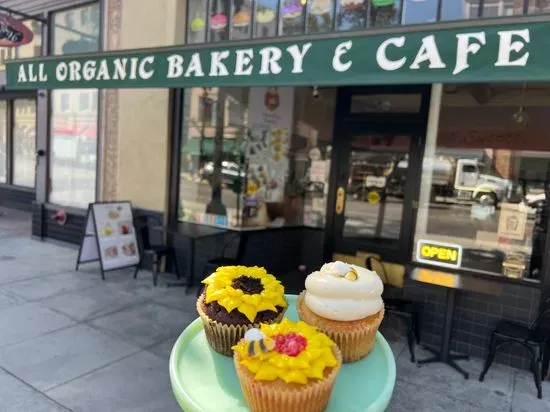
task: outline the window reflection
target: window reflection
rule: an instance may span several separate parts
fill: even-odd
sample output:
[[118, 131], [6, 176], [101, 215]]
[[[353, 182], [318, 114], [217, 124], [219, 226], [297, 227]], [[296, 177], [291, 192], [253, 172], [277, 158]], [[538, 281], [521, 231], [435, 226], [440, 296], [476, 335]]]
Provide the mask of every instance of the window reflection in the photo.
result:
[[333, 27], [334, 11], [334, 0], [315, 0], [308, 2], [308, 22], [307, 31], [311, 33], [326, 32], [331, 31]]
[[210, 41], [215, 42], [217, 41], [228, 40], [229, 28], [229, 20], [230, 4], [229, 0], [212, 0], [211, 7], [209, 15], [210, 33]]
[[232, 30], [232, 39], [247, 39], [251, 37], [251, 19], [253, 8], [252, 0], [233, 0], [233, 7]]
[[202, 43], [206, 41], [207, 2], [205, 1], [188, 1], [188, 8], [187, 41], [189, 43]]
[[254, 34], [255, 37], [272, 37], [277, 35], [277, 30], [278, 0], [260, 0], [257, 5]]
[[31, 21], [23, 21], [23, 24], [28, 27], [33, 34], [33, 39], [30, 43], [16, 47], [0, 47], [0, 70], [5, 70], [5, 62], [14, 59], [20, 59], [41, 56], [42, 38], [42, 23], [33, 20]]
[[369, 8], [368, 2], [360, 0], [339, 0], [337, 11], [338, 12], [337, 19], [337, 28], [342, 31], [349, 30], [360, 29], [365, 27], [367, 23], [368, 12]]
[[369, 23], [370, 27], [381, 27], [395, 25], [400, 23], [400, 18], [401, 2], [398, 0], [370, 0], [369, 7], [369, 13], [370, 19]]
[[446, 86], [442, 103], [438, 140], [426, 144], [420, 199], [420, 208], [417, 220], [416, 238], [461, 245], [463, 249], [463, 267], [514, 277], [539, 278], [548, 220], [541, 217], [546, 211], [546, 191], [550, 184], [550, 142], [547, 114], [548, 108], [543, 97], [550, 90], [548, 86], [500, 85]]
[[404, 0], [401, 24], [408, 24], [431, 23], [437, 21], [438, 5], [438, 0], [424, 0], [420, 1], [416, 0]]
[[527, 8], [528, 13], [532, 14], [533, 13], [546, 13], [550, 12], [550, 1], [546, 0], [527, 0], [528, 2], [528, 10]]
[[304, 30], [304, 14], [306, 1], [302, 0], [282, 0], [281, 15], [282, 33], [286, 36], [303, 34]]
[[13, 131], [13, 184], [18, 186], [35, 187], [35, 163], [36, 141], [36, 101], [33, 99], [17, 99], [13, 101], [14, 122]]
[[7, 183], [7, 125], [7, 102], [3, 99], [0, 103], [0, 183]]

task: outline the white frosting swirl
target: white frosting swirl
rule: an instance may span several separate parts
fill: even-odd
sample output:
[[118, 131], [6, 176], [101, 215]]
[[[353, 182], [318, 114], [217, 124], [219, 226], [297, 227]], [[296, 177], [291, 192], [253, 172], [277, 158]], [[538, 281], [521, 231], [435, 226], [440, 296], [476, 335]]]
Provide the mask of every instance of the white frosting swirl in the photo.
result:
[[[383, 290], [383, 284], [379, 276], [374, 272], [358, 266], [337, 261], [323, 265], [320, 271], [313, 272], [306, 278], [305, 285], [306, 289], [305, 298], [305, 304], [317, 315], [327, 319], [338, 321], [352, 321], [361, 319], [375, 314], [383, 308], [383, 302], [381, 297]], [[346, 274], [353, 269], [357, 275], [357, 280], [352, 280], [345, 278]]]

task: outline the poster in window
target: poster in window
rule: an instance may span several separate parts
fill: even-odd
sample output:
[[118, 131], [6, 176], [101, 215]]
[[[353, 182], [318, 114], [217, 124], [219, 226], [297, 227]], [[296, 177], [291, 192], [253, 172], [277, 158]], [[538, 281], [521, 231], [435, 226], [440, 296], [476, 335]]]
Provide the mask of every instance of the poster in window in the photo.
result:
[[498, 237], [513, 240], [524, 240], [526, 231], [527, 213], [526, 208], [521, 205], [523, 204], [515, 204], [503, 203], [501, 206], [498, 230]]
[[289, 165], [288, 154], [293, 124], [294, 96], [294, 87], [257, 87], [250, 89], [249, 104], [250, 109], [249, 120], [251, 133], [247, 149], [247, 154], [249, 161], [249, 170], [248, 181], [256, 185], [258, 195], [268, 203], [277, 203], [283, 201], [285, 184], [288, 174]]

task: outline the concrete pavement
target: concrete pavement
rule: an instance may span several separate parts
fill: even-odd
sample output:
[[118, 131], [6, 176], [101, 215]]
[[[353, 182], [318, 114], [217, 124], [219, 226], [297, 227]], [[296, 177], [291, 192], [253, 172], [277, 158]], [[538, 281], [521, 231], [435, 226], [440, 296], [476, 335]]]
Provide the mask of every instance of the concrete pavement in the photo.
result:
[[[95, 264], [84, 266], [80, 272], [74, 272], [77, 250], [29, 239], [30, 219], [28, 215], [10, 211], [0, 217], [0, 411], [26, 412], [65, 411], [102, 412], [117, 411], [177, 411], [178, 407], [172, 396], [168, 376], [168, 360], [172, 345], [178, 335], [196, 316], [193, 295], [186, 296], [182, 289], [168, 289], [161, 284], [154, 289], [149, 272], [142, 272], [138, 280], [133, 280], [131, 271], [109, 272], [104, 283]], [[528, 373], [497, 365], [493, 366], [484, 383], [480, 383], [474, 378], [466, 382], [452, 370], [442, 365], [427, 365], [419, 369], [409, 361], [408, 354], [398, 326], [389, 321], [384, 331], [394, 350], [398, 366], [398, 381], [389, 411], [494, 411], [533, 412], [550, 410], [550, 384], [545, 383], [543, 400], [536, 400], [534, 382]], [[473, 360], [464, 364], [474, 377], [481, 370], [481, 360]]]

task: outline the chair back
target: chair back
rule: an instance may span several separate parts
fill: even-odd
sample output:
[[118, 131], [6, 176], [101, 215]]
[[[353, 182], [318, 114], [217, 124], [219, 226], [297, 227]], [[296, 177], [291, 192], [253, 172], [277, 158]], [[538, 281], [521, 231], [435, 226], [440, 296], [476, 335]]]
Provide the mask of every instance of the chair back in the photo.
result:
[[[153, 247], [155, 242], [152, 240], [151, 231], [151, 227], [154, 226], [162, 227], [162, 222], [158, 219], [152, 216], [146, 215], [139, 215], [134, 218], [134, 224], [138, 238], [138, 240], [141, 245], [142, 250], [149, 250]], [[162, 243], [162, 236], [159, 231], [159, 238]]]
[[[368, 270], [375, 271], [385, 285], [389, 283], [388, 277], [383, 263], [382, 260], [375, 256], [368, 256], [365, 261], [365, 266]], [[374, 270], [374, 263], [377, 263], [381, 270]]]
[[[247, 233], [239, 233], [239, 232], [230, 235], [228, 239], [224, 239], [224, 244], [222, 250], [221, 257], [226, 258], [226, 254], [227, 250], [231, 248], [234, 252], [234, 259], [238, 264], [242, 264], [246, 250], [246, 240]], [[236, 243], [236, 250], [231, 246], [235, 246]]]
[[537, 316], [529, 328], [532, 333], [543, 334], [544, 332], [549, 333], [550, 327], [550, 297], [548, 297], [541, 306], [537, 315]]

